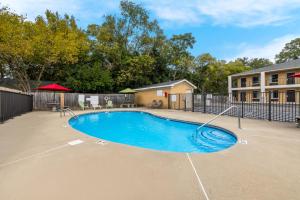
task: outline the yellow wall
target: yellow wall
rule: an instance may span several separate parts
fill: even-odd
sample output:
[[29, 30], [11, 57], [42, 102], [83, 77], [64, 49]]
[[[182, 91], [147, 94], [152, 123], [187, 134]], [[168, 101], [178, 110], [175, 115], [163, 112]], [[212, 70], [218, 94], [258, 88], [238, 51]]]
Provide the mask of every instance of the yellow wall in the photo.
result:
[[[286, 84], [287, 74], [288, 73], [300, 73], [300, 70], [286, 70], [286, 71], [270, 72], [266, 73], [265, 76], [266, 82], [266, 86], [271, 85], [269, 84], [270, 80], [270, 76], [273, 74], [278, 74], [278, 85], [284, 85]], [[299, 78], [295, 78], [295, 84], [300, 84], [300, 80]]]
[[178, 94], [187, 93], [189, 89], [192, 93], [193, 91], [193, 87], [186, 83], [187, 82], [183, 82], [179, 84], [178, 84], [171, 88], [171, 94]]
[[246, 87], [251, 87], [252, 85], [252, 78], [258, 76], [260, 76], [260, 74], [256, 74], [254, 75], [250, 75], [237, 78], [237, 86], [240, 87], [241, 87], [241, 78], [246, 78]]
[[181, 82], [183, 83], [178, 84], [171, 88], [171, 94], [178, 94], [176, 98], [177, 101], [175, 102], [169, 102], [173, 104], [172, 105], [171, 107], [175, 109], [184, 109], [185, 107], [185, 94], [188, 93], [193, 93], [193, 87], [192, 87], [188, 84], [185, 82]]
[[[262, 94], [264, 98], [264, 102], [268, 102], [269, 100], [269, 91], [277, 90], [279, 94], [279, 96], [278, 101], [274, 101], [274, 102], [287, 103], [286, 97], [287, 98], [286, 94], [287, 90], [294, 90], [295, 92], [295, 102], [298, 103], [300, 102], [300, 88], [297, 89], [268, 89], [265, 93], [260, 93], [260, 90], [259, 92], [261, 96]], [[253, 97], [253, 91], [257, 91], [258, 90], [248, 90], [246, 91], [238, 91], [238, 99], [235, 99], [235, 101], [240, 101], [241, 92], [245, 92], [246, 94], [246, 101], [244, 102], [253, 102], [252, 95]], [[259, 102], [258, 100], [257, 102]]]
[[[265, 75], [265, 79], [266, 83], [264, 84], [267, 86], [271, 84], [269, 84], [270, 76], [273, 74], [278, 74], [278, 85], [286, 85], [287, 73], [292, 73], [292, 72], [296, 73], [300, 73], [300, 70], [298, 69], [296, 70], [289, 70], [273, 72], [266, 72]], [[249, 75], [238, 77], [233, 77], [233, 80], [237, 80], [238, 86], [239, 87], [241, 87], [241, 78], [246, 78], [246, 87], [251, 87], [252, 85], [252, 78], [256, 76], [259, 76], [260, 78], [260, 74], [252, 74], [254, 75]], [[295, 84], [300, 84], [300, 78], [295, 78]]]
[[163, 104], [163, 108], [168, 108], [168, 97], [161, 96], [157, 96], [157, 90], [161, 90], [163, 91], [163, 95], [166, 91], [169, 95], [170, 91], [170, 88], [157, 88], [159, 89], [155, 89], [140, 91], [138, 91], [135, 96], [135, 101], [138, 106], [144, 106], [149, 107], [153, 101], [154, 100], [158, 100], [156, 101], [162, 100]]
[[[157, 96], [157, 90], [162, 90], [164, 95], [165, 92], [167, 92], [167, 94], [178, 94], [187, 93], [189, 89], [192, 93], [194, 88], [185, 82], [183, 82], [178, 84], [173, 87], [161, 88], [152, 89], [140, 91], [137, 92], [135, 96], [135, 100], [137, 105], [142, 106], [146, 106], [146, 107], [150, 106], [154, 99], [155, 100], [157, 101], [162, 100], [163, 102], [163, 108], [168, 108], [168, 95], [167, 97], [163, 96]], [[180, 107], [182, 105], [181, 103]]]

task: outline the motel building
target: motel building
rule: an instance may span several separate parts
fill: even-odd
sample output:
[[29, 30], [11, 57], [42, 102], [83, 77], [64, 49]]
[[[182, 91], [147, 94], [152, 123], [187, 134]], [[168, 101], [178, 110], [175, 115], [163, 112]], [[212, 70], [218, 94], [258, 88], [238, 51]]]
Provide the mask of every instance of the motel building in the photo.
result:
[[281, 103], [293, 103], [300, 104], [300, 78], [295, 78], [292, 76], [296, 73], [300, 73], [300, 59], [298, 59], [279, 64], [276, 64], [269, 66], [244, 72], [228, 76], [228, 92], [230, 97], [233, 101], [254, 102], [259, 102], [263, 103], [269, 101]]

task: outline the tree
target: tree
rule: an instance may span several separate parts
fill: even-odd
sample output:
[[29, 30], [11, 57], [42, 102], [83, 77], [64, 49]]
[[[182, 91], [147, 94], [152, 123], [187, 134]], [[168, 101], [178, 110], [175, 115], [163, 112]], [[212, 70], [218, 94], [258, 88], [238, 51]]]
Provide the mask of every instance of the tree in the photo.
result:
[[37, 16], [34, 21], [27, 21], [22, 15], [18, 15], [5, 8], [0, 9], [0, 78], [7, 76], [14, 78], [19, 82], [22, 90], [30, 91], [30, 80], [37, 82], [44, 80], [62, 83], [76, 91], [95, 92], [115, 92], [128, 87], [134, 88], [169, 80], [174, 80], [186, 78], [192, 80], [200, 92], [227, 92], [227, 76], [233, 73], [237, 73], [245, 70], [258, 68], [271, 64], [268, 59], [260, 58], [249, 59], [243, 58], [227, 63], [226, 61], [218, 60], [209, 54], [204, 54], [194, 57], [190, 52], [196, 41], [191, 33], [176, 34], [167, 39], [157, 21], [150, 18], [149, 13], [139, 4], [124, 0], [120, 2], [120, 15], [106, 15], [102, 24], [90, 24], [86, 31], [78, 28], [74, 17], [67, 15], [62, 16], [57, 13], [46, 11], [45, 16]]
[[168, 59], [168, 66], [170, 70], [170, 77], [174, 80], [182, 78], [187, 76], [186, 75], [191, 71], [193, 64], [193, 57], [188, 50], [193, 47], [194, 43], [196, 42], [194, 37], [193, 37], [191, 33], [184, 33], [186, 34], [174, 35], [170, 38], [170, 39], [166, 41], [165, 47], [166, 55]]
[[241, 58], [235, 59], [238, 61], [242, 63], [246, 66], [250, 66], [252, 69], [256, 69], [268, 66], [273, 64], [274, 63], [269, 60], [270, 59], [262, 58], [254, 58], [250, 59], [246, 57]]
[[300, 58], [300, 38], [297, 38], [286, 44], [285, 45], [285, 46], [279, 54], [277, 54], [275, 58], [276, 62], [277, 63], [281, 63]]
[[109, 92], [112, 90], [112, 86], [113, 80], [112, 80], [110, 72], [102, 67], [100, 63], [94, 63], [93, 66], [85, 65], [79, 65], [72, 69], [72, 71], [71, 71], [66, 79], [65, 85], [70, 88], [71, 88], [75, 91], [86, 92], [103, 92], [101, 93]]
[[35, 30], [34, 35], [32, 40], [34, 47], [34, 53], [32, 58], [41, 69], [39, 73], [37, 78], [38, 82], [42, 77], [53, 77], [49, 80], [56, 80], [62, 77], [56, 77], [56, 74], [61, 74], [58, 72], [63, 72], [64, 70], [63, 66], [70, 64], [74, 64], [78, 63], [80, 58], [89, 50], [89, 42], [86, 35], [82, 30], [77, 27], [74, 17], [71, 17], [65, 14], [63, 18], [57, 13], [53, 13], [47, 10], [46, 13], [46, 18], [38, 16], [34, 24]]
[[143, 55], [141, 56], [137, 56], [130, 58], [127, 60], [124, 68], [120, 70], [117, 79], [117, 83], [118, 85], [122, 85], [123, 88], [127, 87], [131, 87], [135, 88], [141, 86], [150, 84], [153, 82], [150, 80], [150, 76], [153, 72], [154, 68], [153, 67], [154, 59], [151, 57], [147, 55]]
[[195, 83], [199, 91], [206, 93], [227, 93], [227, 77], [232, 74], [239, 73], [250, 69], [250, 67], [245, 66], [243, 62], [237, 60], [226, 63], [225, 61], [219, 60], [206, 53], [199, 56], [195, 60], [195, 67], [193, 75], [193, 83]]
[[74, 18], [67, 15], [62, 18], [56, 13], [46, 11], [46, 18], [39, 16], [37, 17], [35, 22], [25, 21], [25, 18], [12, 12], [6, 8], [1, 8], [0, 13], [0, 59], [9, 70], [13, 77], [18, 81], [23, 91], [30, 92], [30, 80], [35, 80], [39, 83], [45, 72], [50, 73], [54, 66], [58, 66], [58, 64], [63, 64], [76, 63], [81, 52], [88, 49], [88, 43], [85, 34], [81, 30], [77, 28]]
[[197, 86], [197, 90], [202, 92], [206, 92], [207, 91], [207, 87], [206, 84], [209, 80], [208, 68], [212, 65], [217, 62], [216, 58], [215, 58], [208, 53], [206, 53], [196, 57], [194, 60], [194, 66], [192, 78], [193, 82]]
[[[87, 32], [92, 40], [91, 58], [92, 62], [99, 60], [103, 60], [102, 64], [104, 68], [110, 70], [113, 79], [117, 80], [114, 85], [115, 90], [123, 89], [126, 86], [137, 87], [165, 79], [166, 69], [166, 60], [162, 55], [165, 37], [156, 20], [150, 20], [148, 12], [139, 5], [128, 1], [121, 1], [120, 6], [121, 12], [120, 16], [107, 15], [101, 25], [92, 24], [88, 26]], [[136, 81], [132, 80], [135, 76]]]

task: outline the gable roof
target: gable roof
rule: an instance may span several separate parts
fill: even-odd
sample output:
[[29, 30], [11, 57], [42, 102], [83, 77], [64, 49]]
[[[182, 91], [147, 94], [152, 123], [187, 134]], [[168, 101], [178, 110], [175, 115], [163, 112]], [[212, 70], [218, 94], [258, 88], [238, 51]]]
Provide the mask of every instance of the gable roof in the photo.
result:
[[137, 91], [139, 91], [146, 90], [159, 88], [172, 87], [180, 83], [185, 82], [191, 86], [195, 89], [197, 88], [196, 86], [187, 80], [186, 79], [182, 79], [180, 80], [171, 81], [155, 84], [149, 85], [144, 87], [135, 89]]
[[277, 71], [291, 69], [299, 69], [300, 67], [300, 59], [295, 59], [297, 60], [292, 60], [284, 63], [276, 64], [260, 68], [235, 74], [231, 75], [232, 77], [239, 76], [255, 74], [261, 73], [262, 72]]

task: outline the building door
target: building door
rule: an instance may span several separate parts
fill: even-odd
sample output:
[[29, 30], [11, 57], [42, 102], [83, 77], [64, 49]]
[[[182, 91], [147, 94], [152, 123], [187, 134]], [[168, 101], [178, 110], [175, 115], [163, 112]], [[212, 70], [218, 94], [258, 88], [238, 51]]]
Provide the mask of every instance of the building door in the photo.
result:
[[187, 110], [191, 110], [193, 105], [192, 104], [193, 102], [192, 97], [193, 99], [193, 94], [192, 93], [189, 93], [185, 94], [185, 109]]
[[287, 73], [287, 84], [295, 84], [295, 78], [292, 76], [296, 74], [294, 73]]
[[288, 90], [286, 93], [286, 98], [287, 102], [295, 102], [295, 91], [293, 90]]

